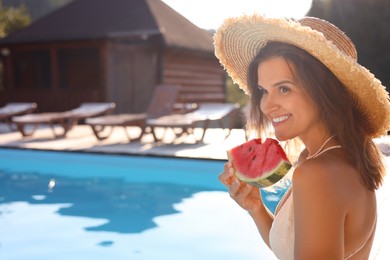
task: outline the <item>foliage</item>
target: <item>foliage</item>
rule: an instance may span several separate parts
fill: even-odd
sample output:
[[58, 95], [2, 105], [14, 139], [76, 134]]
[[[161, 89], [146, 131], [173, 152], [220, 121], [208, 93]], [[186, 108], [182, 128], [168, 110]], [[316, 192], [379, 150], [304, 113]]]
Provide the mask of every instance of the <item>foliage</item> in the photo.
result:
[[8, 7], [4, 6], [2, 0], [0, 0], [0, 38], [4, 37], [11, 33], [13, 31], [17, 30], [26, 26], [31, 23], [31, 19], [27, 9], [24, 5], [22, 5], [18, 7]]
[[388, 46], [390, 39], [390, 35], [388, 31], [390, 27], [390, 0], [313, 0], [312, 7], [308, 14], [309, 16], [313, 16], [325, 19], [333, 23], [346, 33], [354, 43], [358, 52], [358, 57], [359, 63], [370, 70], [382, 81], [383, 85], [387, 86], [387, 90], [390, 91], [390, 75], [389, 71], [390, 65], [390, 50]]
[[237, 84], [233, 83], [233, 79], [232, 81], [231, 77], [227, 77], [226, 82], [226, 88], [227, 102], [236, 103], [240, 104], [241, 107], [245, 105], [248, 101], [248, 96], [239, 88]]
[[46, 15], [55, 10], [72, 1], [73, 0], [3, 0], [5, 6], [14, 6], [12, 7], [23, 5], [29, 10], [31, 17], [33, 21], [38, 19]]
[[[249, 99], [249, 97], [239, 88], [237, 84], [233, 83], [233, 81], [229, 75], [226, 79], [226, 101], [230, 103], [238, 103], [242, 109], [245, 105], [246, 105]], [[234, 128], [243, 128], [245, 123], [244, 124], [245, 118], [244, 120], [243, 114], [239, 113], [241, 114], [236, 118], [236, 120], [234, 123]]]

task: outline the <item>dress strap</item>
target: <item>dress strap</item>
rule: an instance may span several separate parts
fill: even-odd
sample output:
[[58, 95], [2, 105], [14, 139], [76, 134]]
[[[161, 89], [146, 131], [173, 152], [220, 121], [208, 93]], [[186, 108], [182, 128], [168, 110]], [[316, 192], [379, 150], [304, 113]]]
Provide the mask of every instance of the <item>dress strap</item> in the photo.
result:
[[307, 158], [307, 160], [313, 158], [315, 158], [329, 150], [334, 149], [340, 148], [343, 146], [339, 145], [334, 145], [336, 146], [331, 146], [327, 148], [322, 150], [314, 155]]
[[336, 146], [332, 146], [320, 151], [315, 154], [311, 156], [309, 156], [304, 160], [300, 162], [299, 161], [299, 160], [296, 161], [294, 165], [295, 165], [295, 167], [299, 166], [302, 162], [303, 163], [308, 160], [315, 158], [328, 151], [333, 149], [342, 148], [342, 146], [340, 145], [334, 145]]
[[375, 230], [376, 225], [377, 221], [377, 214], [375, 217], [375, 221], [371, 231], [370, 236], [366, 239], [362, 245], [353, 252], [344, 258], [344, 260], [350, 259], [352, 257], [358, 253], [367, 243], [369, 241]]
[[[330, 136], [326, 141], [325, 139], [325, 141], [321, 146], [314, 154], [310, 155], [308, 155], [306, 159], [309, 159], [314, 158], [323, 153], [324, 151], [323, 149], [325, 146], [335, 135]], [[329, 149], [324, 149], [327, 150]]]

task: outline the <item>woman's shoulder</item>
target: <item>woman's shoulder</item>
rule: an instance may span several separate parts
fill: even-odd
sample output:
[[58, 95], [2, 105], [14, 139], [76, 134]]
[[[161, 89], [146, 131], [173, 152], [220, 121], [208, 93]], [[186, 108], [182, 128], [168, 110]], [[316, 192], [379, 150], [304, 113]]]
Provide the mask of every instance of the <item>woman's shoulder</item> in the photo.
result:
[[350, 165], [346, 159], [341, 156], [341, 153], [333, 152], [334, 153], [328, 152], [329, 153], [313, 158], [309, 159], [305, 159], [299, 162], [295, 170], [294, 175], [295, 176], [306, 179], [307, 178], [311, 179], [312, 178], [316, 179], [319, 178], [326, 178], [324, 179], [332, 178], [339, 175], [340, 173], [345, 171]]
[[342, 153], [334, 151], [336, 152], [331, 152], [324, 155], [301, 162], [296, 168], [293, 175], [293, 181], [294, 193], [303, 193], [305, 198], [309, 195], [318, 198], [318, 200], [324, 199], [325, 200], [329, 199], [337, 201], [341, 204], [348, 203], [349, 195], [359, 186], [359, 176], [356, 169], [348, 161]]

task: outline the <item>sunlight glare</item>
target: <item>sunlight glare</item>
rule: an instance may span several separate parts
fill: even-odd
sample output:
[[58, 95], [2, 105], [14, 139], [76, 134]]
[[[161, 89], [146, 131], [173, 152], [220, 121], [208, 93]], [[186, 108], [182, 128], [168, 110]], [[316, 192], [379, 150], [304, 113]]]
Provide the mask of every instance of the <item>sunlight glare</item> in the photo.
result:
[[270, 17], [281, 17], [296, 18], [298, 19], [304, 17], [310, 9], [313, 0], [298, 0], [294, 1], [288, 0], [243, 0], [239, 1], [235, 0], [185, 0], [161, 0], [199, 27], [205, 29], [215, 29], [219, 27], [225, 18], [247, 14], [249, 15], [255, 13], [261, 14]]

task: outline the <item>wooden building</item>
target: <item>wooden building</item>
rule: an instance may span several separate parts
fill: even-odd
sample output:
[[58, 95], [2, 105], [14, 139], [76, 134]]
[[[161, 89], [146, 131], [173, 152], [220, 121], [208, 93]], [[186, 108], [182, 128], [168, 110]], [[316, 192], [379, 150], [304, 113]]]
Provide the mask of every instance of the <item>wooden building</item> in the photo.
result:
[[225, 73], [214, 55], [211, 33], [199, 28], [159, 0], [75, 0], [71, 3], [7, 37], [0, 40], [0, 52], [3, 69], [2, 83], [0, 89], [0, 105], [9, 102], [34, 101], [38, 103], [39, 111], [62, 111], [76, 107], [82, 102], [95, 102], [112, 101], [117, 103], [116, 113], [131, 112], [141, 112], [146, 109], [155, 86], [160, 83], [181, 85], [184, 91], [181, 95], [182, 100], [188, 102], [225, 102]]

